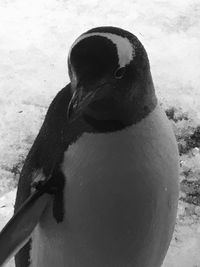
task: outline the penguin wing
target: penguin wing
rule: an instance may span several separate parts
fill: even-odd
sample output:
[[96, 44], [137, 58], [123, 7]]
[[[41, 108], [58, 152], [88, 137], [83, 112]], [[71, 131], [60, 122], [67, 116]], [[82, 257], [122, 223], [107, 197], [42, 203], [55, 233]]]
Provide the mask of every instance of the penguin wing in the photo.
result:
[[41, 215], [47, 204], [50, 199], [50, 195], [45, 193], [41, 194], [38, 190], [37, 192], [29, 197], [22, 206], [15, 214], [2, 230], [0, 234], [0, 266], [4, 265], [24, 244], [26, 244], [29, 239], [32, 232], [39, 220]]
[[[0, 266], [3, 266], [14, 254], [18, 252], [16, 259], [16, 267], [28, 267], [30, 263], [29, 258], [30, 242], [27, 243], [30, 239], [31, 234], [38, 222], [48, 202], [52, 199], [51, 195], [57, 185], [54, 178], [54, 170], [56, 175], [58, 172], [58, 166], [62, 159], [63, 153], [63, 136], [65, 133], [67, 118], [67, 109], [72, 96], [70, 88], [70, 84], [69, 84], [60, 91], [54, 99], [49, 108], [43, 124], [37, 137], [27, 157], [20, 176], [15, 205], [15, 214], [0, 233]], [[34, 192], [31, 194], [32, 185], [36, 185]]]

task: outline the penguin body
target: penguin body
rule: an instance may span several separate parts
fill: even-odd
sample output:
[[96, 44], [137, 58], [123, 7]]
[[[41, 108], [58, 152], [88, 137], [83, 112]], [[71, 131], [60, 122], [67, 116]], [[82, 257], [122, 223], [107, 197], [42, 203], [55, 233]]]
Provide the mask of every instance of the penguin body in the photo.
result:
[[[99, 27], [82, 34], [73, 44], [68, 57], [69, 74], [71, 83], [58, 93], [50, 106], [41, 129], [28, 155], [20, 177], [15, 207], [15, 215], [0, 234], [0, 247], [6, 240], [10, 240], [0, 255], [0, 265], [5, 262], [15, 249], [21, 247], [15, 258], [16, 267], [51, 267], [55, 266], [78, 267], [161, 267], [172, 236], [176, 217], [178, 198], [178, 151], [174, 135], [166, 116], [158, 104], [150, 71], [149, 61], [145, 50], [140, 41], [132, 34], [116, 27]], [[22, 232], [16, 233], [16, 226]], [[26, 239], [30, 242], [23, 246]]]
[[48, 208], [33, 234], [31, 255], [32, 267], [56, 266], [73, 266], [77, 267], [86, 266], [121, 266], [160, 267], [170, 242], [176, 217], [177, 189], [174, 185], [174, 180], [177, 176], [177, 154], [176, 143], [171, 129], [164, 114], [158, 105], [151, 114], [140, 122], [123, 130], [112, 133], [102, 133], [98, 134], [88, 133], [83, 134], [75, 143], [70, 145], [65, 153], [61, 168], [66, 178], [66, 185], [64, 190], [65, 214], [63, 223], [57, 225], [52, 215], [52, 207]]

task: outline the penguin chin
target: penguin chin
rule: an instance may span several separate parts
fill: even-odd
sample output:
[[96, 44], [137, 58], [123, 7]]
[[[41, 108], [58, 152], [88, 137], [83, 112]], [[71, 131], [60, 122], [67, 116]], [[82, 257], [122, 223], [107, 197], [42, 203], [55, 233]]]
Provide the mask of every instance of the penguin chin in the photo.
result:
[[121, 120], [117, 119], [104, 119], [96, 118], [84, 112], [83, 117], [87, 124], [89, 124], [95, 131], [102, 133], [106, 132], [110, 132], [119, 131], [123, 129], [129, 125], [125, 125]]

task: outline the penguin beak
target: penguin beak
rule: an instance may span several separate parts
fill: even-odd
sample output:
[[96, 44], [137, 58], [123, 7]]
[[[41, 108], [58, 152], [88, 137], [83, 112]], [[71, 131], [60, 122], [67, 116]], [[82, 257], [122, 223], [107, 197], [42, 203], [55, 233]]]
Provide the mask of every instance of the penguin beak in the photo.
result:
[[85, 88], [81, 86], [76, 88], [76, 89], [73, 94], [68, 107], [68, 111], [67, 114], [69, 122], [73, 121], [82, 115], [87, 109], [90, 104], [98, 100], [103, 99], [107, 97], [107, 95], [111, 94], [113, 86], [111, 83], [106, 82], [101, 84], [94, 89], [90, 90], [85, 90]]
[[73, 94], [69, 104], [68, 109], [67, 115], [70, 122], [71, 122], [80, 116], [85, 108], [87, 107], [92, 100], [95, 94], [94, 92], [86, 93], [88, 94], [83, 94], [82, 89], [78, 89], [80, 90], [76, 90]]

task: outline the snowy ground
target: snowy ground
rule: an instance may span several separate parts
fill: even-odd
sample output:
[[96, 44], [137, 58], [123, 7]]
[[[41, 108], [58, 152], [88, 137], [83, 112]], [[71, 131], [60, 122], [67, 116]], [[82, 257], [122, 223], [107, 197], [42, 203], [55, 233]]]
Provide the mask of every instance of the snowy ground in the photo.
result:
[[[192, 117], [196, 125], [200, 124], [200, 92], [199, 88], [200, 80], [200, 0], [128, 0], [124, 1], [118, 0], [113, 1], [97, 0], [0, 0], [0, 152], [0, 196], [5, 198], [4, 193], [9, 191], [15, 187], [22, 163], [36, 135], [44, 117], [48, 105], [57, 92], [69, 81], [67, 73], [67, 52], [74, 39], [83, 32], [93, 27], [104, 25], [110, 25], [122, 27], [136, 34], [145, 46], [150, 58], [152, 73], [157, 93], [165, 107], [174, 106], [180, 107]], [[178, 221], [174, 239], [168, 254], [164, 267], [200, 267], [200, 261], [198, 257], [200, 246], [200, 230], [198, 217], [181, 215], [182, 219]], [[14, 192], [7, 195], [10, 204], [6, 207], [2, 207], [2, 197], [0, 201], [0, 228], [11, 214]], [[185, 208], [180, 202], [179, 211], [185, 214]]]

